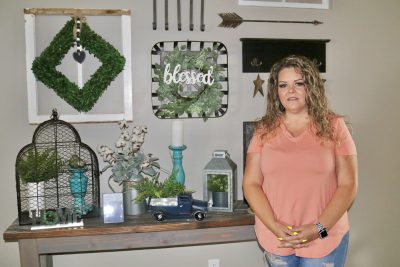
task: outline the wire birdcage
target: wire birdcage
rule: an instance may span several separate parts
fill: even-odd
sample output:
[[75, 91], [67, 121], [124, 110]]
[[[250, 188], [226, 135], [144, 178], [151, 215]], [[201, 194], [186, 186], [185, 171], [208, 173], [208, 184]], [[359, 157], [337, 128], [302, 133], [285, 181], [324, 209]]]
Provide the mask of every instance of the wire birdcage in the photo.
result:
[[[98, 160], [93, 150], [87, 145], [81, 142], [80, 136], [74, 127], [70, 124], [62, 120], [59, 120], [57, 111], [53, 109], [51, 119], [39, 124], [33, 135], [32, 142], [21, 149], [18, 154], [16, 160], [16, 183], [18, 206], [18, 217], [20, 225], [39, 224], [46, 224], [46, 220], [43, 220], [47, 212], [52, 212], [60, 215], [66, 212], [82, 218], [95, 217], [99, 215], [100, 199], [99, 176], [99, 171]], [[42, 181], [40, 176], [33, 182], [28, 182], [22, 178], [22, 171], [18, 167], [21, 162], [31, 155], [42, 155], [51, 151], [52, 155], [56, 157], [54, 161], [56, 168], [54, 175], [42, 170], [36, 170], [38, 164], [34, 163], [33, 173], [41, 173], [51, 177], [48, 180]], [[74, 155], [78, 156], [81, 161], [86, 163], [79, 177], [87, 179], [87, 187], [79, 191], [78, 197], [72, 194], [72, 187], [74, 186], [70, 181], [72, 175], [71, 170], [68, 166], [68, 161]], [[79, 204], [83, 207], [76, 206]], [[83, 202], [85, 207], [82, 206]]]

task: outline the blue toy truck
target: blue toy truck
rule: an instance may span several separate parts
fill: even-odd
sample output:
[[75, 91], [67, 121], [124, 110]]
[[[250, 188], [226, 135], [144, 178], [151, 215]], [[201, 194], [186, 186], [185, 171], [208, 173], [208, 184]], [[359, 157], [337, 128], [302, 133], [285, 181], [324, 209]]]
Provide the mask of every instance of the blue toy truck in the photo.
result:
[[201, 221], [206, 217], [207, 211], [207, 202], [199, 200], [193, 199], [191, 194], [181, 194], [176, 197], [172, 198], [154, 198], [150, 200], [149, 207], [153, 215], [157, 221], [162, 221], [168, 218], [168, 219], [189, 218], [194, 217], [197, 221]]

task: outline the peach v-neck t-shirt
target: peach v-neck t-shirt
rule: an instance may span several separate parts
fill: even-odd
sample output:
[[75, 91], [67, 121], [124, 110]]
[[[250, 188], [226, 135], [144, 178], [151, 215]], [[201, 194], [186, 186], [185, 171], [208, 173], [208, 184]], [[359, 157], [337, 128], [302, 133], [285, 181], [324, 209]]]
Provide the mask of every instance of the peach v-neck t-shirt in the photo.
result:
[[[356, 155], [356, 148], [353, 140], [342, 118], [334, 118], [333, 122], [335, 134], [339, 137], [339, 142], [335, 144], [328, 142], [321, 143], [320, 139], [315, 134], [313, 129], [309, 128], [298, 136], [294, 137], [289, 133], [282, 122], [279, 127], [275, 136], [267, 141], [261, 140], [261, 134], [257, 131], [252, 138], [247, 153], [260, 153], [260, 164], [263, 177], [262, 188], [268, 199], [277, 220], [285, 225], [296, 226], [307, 224], [315, 224], [322, 212], [333, 196], [337, 188], [338, 179], [335, 170], [335, 155]], [[260, 245], [268, 252], [282, 256], [294, 254], [301, 257], [318, 258], [326, 256], [338, 246], [343, 236], [349, 229], [347, 211], [330, 230], [327, 238], [313, 240], [308, 247], [299, 249], [285, 248], [278, 248], [280, 243], [277, 238], [256, 216], [255, 221], [255, 231]]]

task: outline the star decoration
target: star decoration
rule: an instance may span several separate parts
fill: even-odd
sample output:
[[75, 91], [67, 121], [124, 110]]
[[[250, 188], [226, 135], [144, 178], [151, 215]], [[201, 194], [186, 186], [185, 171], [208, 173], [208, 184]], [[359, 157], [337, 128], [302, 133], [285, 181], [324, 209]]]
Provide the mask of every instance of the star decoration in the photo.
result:
[[260, 93], [263, 97], [264, 95], [262, 86], [265, 81], [261, 79], [259, 73], [257, 76], [257, 79], [253, 81], [255, 87], [254, 88], [253, 99], [257, 93], [257, 92], [261, 92]]

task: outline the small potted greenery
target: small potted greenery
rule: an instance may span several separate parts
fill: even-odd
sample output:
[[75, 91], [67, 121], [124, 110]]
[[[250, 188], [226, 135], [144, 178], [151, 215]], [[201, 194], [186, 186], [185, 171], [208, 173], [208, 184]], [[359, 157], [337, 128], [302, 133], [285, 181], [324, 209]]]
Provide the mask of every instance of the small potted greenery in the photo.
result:
[[54, 149], [47, 149], [43, 151], [39, 151], [34, 147], [29, 147], [16, 162], [16, 173], [21, 182], [27, 185], [27, 192], [30, 199], [29, 204], [29, 210], [36, 210], [43, 207], [45, 200], [45, 183], [53, 178], [57, 178], [62, 166], [62, 162]]
[[18, 176], [22, 182], [27, 183], [35, 183], [44, 182], [57, 177], [60, 169], [62, 165], [54, 149], [48, 149], [41, 152], [34, 148], [30, 148], [20, 159], [16, 164], [16, 169]]
[[176, 180], [176, 172], [173, 172], [170, 176], [163, 181], [159, 181], [159, 172], [157, 175], [150, 177], [151, 176], [144, 178], [141, 182], [136, 184], [135, 187], [138, 192], [138, 194], [135, 201], [140, 203], [146, 199], [148, 204], [152, 198], [164, 198], [175, 197], [180, 194], [187, 193], [193, 193], [193, 191], [185, 189], [185, 186], [180, 183]]
[[208, 174], [207, 185], [207, 187], [208, 191], [212, 192], [212, 195], [213, 207], [228, 207], [228, 175], [226, 174]]

